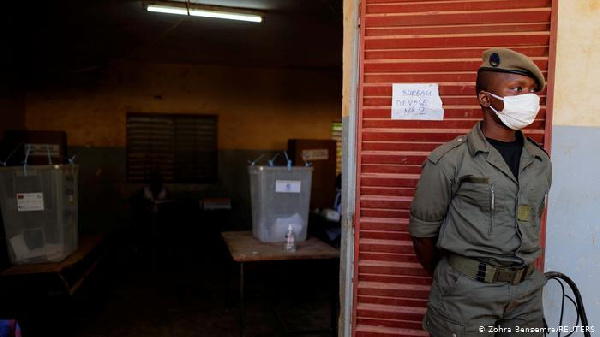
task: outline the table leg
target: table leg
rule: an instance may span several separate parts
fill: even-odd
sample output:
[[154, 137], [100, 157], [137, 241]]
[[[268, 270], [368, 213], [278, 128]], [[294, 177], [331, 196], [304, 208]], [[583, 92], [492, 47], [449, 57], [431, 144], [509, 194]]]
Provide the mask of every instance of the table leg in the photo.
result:
[[239, 303], [240, 307], [239, 314], [239, 325], [240, 337], [244, 337], [244, 263], [240, 261], [240, 298]]
[[231, 262], [226, 266], [225, 271], [225, 280], [224, 278], [225, 286], [225, 312], [229, 314], [231, 307], [231, 282], [232, 282], [231, 278], [232, 270], [235, 266], [234, 262]]

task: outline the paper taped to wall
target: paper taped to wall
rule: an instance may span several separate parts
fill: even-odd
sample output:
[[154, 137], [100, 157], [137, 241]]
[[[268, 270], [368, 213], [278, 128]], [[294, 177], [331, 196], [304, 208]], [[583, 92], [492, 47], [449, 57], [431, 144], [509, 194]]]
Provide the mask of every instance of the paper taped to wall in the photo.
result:
[[308, 150], [303, 150], [302, 153], [302, 159], [306, 161], [324, 160], [328, 160], [329, 158], [329, 153], [328, 149], [312, 149]]

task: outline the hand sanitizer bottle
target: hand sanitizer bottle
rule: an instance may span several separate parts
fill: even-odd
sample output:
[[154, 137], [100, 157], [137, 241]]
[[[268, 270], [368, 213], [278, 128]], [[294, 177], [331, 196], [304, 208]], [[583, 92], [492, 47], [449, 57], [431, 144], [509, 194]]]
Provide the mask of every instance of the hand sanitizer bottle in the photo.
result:
[[295, 237], [292, 224], [289, 224], [286, 236], [286, 241], [284, 245], [284, 251], [288, 253], [293, 253], [296, 251], [295, 238]]

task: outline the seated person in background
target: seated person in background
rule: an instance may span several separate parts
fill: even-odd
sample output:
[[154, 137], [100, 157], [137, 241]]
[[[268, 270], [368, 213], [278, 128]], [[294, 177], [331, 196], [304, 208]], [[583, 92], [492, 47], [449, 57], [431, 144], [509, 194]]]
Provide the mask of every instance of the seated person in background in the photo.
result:
[[170, 241], [167, 239], [171, 234], [171, 225], [174, 214], [173, 209], [173, 200], [170, 200], [170, 196], [163, 184], [163, 177], [161, 173], [154, 171], [150, 173], [148, 184], [138, 191], [131, 199], [133, 215], [132, 216], [132, 242], [134, 246], [134, 252], [144, 261], [151, 263], [159, 263], [158, 258], [166, 256], [165, 250]]
[[170, 201], [167, 198], [168, 194], [166, 189], [163, 185], [163, 177], [161, 173], [154, 171], [150, 175], [149, 182], [148, 186], [144, 187], [143, 194], [146, 209], [154, 213], [158, 212], [158, 205], [164, 202]]

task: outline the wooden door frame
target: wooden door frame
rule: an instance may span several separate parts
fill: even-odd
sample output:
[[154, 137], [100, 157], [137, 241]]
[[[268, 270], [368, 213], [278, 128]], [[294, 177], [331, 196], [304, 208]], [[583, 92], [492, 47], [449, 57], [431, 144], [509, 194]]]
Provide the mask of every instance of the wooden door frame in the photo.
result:
[[354, 224], [356, 204], [356, 186], [358, 151], [360, 147], [358, 142], [359, 102], [359, 77], [363, 70], [358, 68], [361, 63], [359, 58], [360, 52], [360, 23], [359, 18], [360, 0], [344, 0], [343, 5], [344, 9], [343, 60], [342, 116], [342, 234], [340, 258], [340, 313], [338, 323], [338, 337], [349, 337], [353, 335], [355, 327], [354, 322], [356, 278], [355, 264], [355, 233]]
[[[557, 43], [559, 0], [552, 0], [552, 11], [551, 20], [548, 62], [548, 69], [546, 95], [546, 120], [544, 142], [544, 147], [551, 156], [552, 140], [552, 129], [554, 98], [554, 88], [556, 65]], [[536, 262], [536, 264], [539, 270], [544, 271], [546, 244], [546, 240], [547, 206], [542, 216], [540, 232], [540, 245], [542, 249], [542, 253]], [[548, 202], [546, 197], [546, 207]]]

